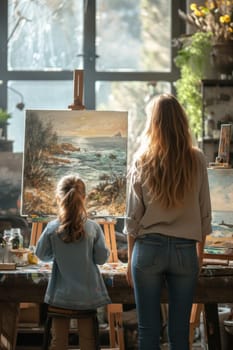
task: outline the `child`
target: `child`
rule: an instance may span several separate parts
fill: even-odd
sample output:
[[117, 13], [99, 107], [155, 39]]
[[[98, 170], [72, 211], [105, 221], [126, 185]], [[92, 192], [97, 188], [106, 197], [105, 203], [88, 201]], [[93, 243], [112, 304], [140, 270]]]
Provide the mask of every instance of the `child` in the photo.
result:
[[[58, 218], [48, 223], [39, 240], [36, 247], [36, 255], [43, 261], [53, 261], [52, 271], [45, 296], [45, 302], [54, 307], [64, 309], [79, 310], [81, 314], [84, 310], [95, 310], [99, 307], [111, 302], [97, 264], [103, 264], [107, 261], [109, 254], [108, 248], [106, 247], [104, 235], [99, 225], [95, 222], [87, 218], [87, 214], [85, 206], [85, 183], [77, 176], [73, 175], [69, 175], [62, 178], [57, 185], [56, 195], [58, 206]], [[64, 350], [68, 348], [69, 318], [53, 318], [51, 350]], [[93, 319], [89, 318], [85, 318], [78, 321], [80, 347], [83, 350], [96, 350], [96, 330], [93, 324]]]

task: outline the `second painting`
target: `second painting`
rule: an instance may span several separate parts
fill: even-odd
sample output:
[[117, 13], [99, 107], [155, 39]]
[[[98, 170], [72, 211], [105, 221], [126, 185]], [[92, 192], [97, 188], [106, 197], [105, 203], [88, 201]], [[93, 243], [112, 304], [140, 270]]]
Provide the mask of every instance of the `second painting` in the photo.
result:
[[27, 110], [25, 124], [25, 143], [23, 167], [23, 184], [21, 210], [23, 215], [51, 216], [57, 214], [55, 195], [55, 190], [57, 182], [62, 176], [70, 174], [79, 174], [86, 184], [87, 190], [87, 209], [89, 214], [93, 216], [123, 216], [125, 212], [126, 190], [127, 154], [127, 141], [128, 123], [127, 112], [95, 111], [45, 110]]

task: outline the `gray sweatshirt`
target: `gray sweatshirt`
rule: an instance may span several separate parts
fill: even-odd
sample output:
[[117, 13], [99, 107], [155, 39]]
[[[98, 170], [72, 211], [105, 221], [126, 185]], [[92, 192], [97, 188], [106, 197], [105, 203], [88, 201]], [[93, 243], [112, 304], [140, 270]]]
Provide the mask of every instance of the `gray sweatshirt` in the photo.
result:
[[198, 161], [197, 181], [195, 187], [188, 193], [185, 196], [183, 205], [179, 207], [166, 209], [162, 208], [158, 200], [150, 203], [147, 188], [140, 183], [136, 178], [136, 173], [131, 174], [127, 207], [127, 215], [124, 230], [125, 234], [130, 234], [136, 238], [143, 235], [153, 233], [157, 233], [169, 236], [195, 240], [201, 242], [206, 235], [211, 233], [212, 229], [211, 224], [211, 206], [206, 161], [204, 155], [200, 150], [196, 150], [196, 154]]

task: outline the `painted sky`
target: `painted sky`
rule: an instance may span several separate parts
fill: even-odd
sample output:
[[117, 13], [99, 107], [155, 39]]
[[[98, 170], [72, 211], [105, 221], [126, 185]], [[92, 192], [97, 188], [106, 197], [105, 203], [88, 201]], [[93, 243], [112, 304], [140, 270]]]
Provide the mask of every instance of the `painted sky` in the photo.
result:
[[[42, 120], [48, 120], [52, 121], [54, 131], [59, 130], [59, 135], [62, 136], [90, 137], [113, 137], [116, 133], [120, 133], [122, 137], [127, 137], [127, 112], [123, 112], [103, 111], [88, 111], [58, 110], [38, 110], [38, 114]], [[33, 112], [37, 112], [35, 109]], [[67, 118], [69, 120], [67, 123]]]
[[233, 175], [233, 169], [208, 169], [208, 174], [210, 189], [211, 200], [212, 210], [219, 211], [232, 211], [233, 214], [233, 181], [232, 183]]

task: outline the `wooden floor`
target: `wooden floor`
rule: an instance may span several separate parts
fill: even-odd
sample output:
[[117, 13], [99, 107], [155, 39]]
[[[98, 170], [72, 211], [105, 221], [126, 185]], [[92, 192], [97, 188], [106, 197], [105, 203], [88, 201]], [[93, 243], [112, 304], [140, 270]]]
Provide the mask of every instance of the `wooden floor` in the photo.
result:
[[[14, 350], [41, 350], [42, 338], [42, 334], [41, 329], [38, 328], [38, 330], [34, 329], [34, 333], [30, 335], [26, 330], [24, 332], [20, 333], [18, 337], [16, 349]], [[205, 343], [203, 346], [203, 340], [199, 339], [196, 339], [194, 344], [193, 345], [192, 350], [207, 350], [207, 347]], [[105, 350], [109, 349], [108, 338], [108, 334], [107, 331], [105, 337], [102, 332], [101, 341], [101, 350]], [[162, 343], [161, 346], [161, 350], [167, 350], [169, 349], [167, 343]], [[69, 350], [80, 350], [78, 346], [76, 345], [70, 345]], [[131, 346], [130, 347], [126, 346], [125, 350], [137, 350], [137, 347]], [[77, 344], [76, 340], [73, 344]]]

